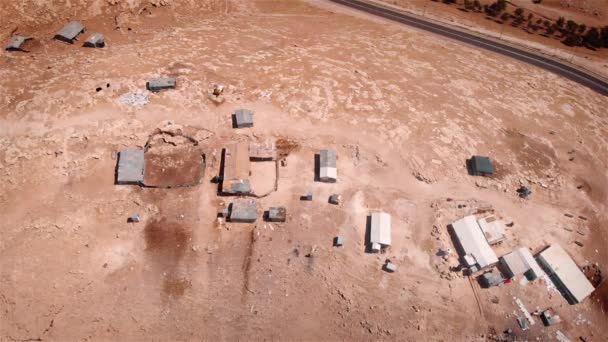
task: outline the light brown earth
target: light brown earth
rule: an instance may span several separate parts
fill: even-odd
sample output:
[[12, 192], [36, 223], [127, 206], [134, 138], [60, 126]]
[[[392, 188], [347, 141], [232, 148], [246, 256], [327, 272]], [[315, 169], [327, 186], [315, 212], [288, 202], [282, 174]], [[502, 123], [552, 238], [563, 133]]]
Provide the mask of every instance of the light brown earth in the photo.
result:
[[[608, 340], [607, 317], [595, 296], [573, 307], [541, 280], [523, 287], [516, 282], [485, 290], [448, 267], [458, 265], [454, 254], [446, 261], [436, 255], [438, 248], [453, 248], [445, 226], [463, 216], [488, 208], [514, 226], [508, 229], [508, 240], [494, 250], [500, 255], [519, 245], [537, 249], [559, 242], [581, 266], [597, 263], [605, 274], [608, 261], [608, 117], [608, 99], [582, 86], [526, 64], [321, 1], [233, 1], [193, 13], [187, 4], [155, 7], [127, 17], [126, 29], [113, 30], [115, 12], [82, 18], [89, 30], [106, 33], [108, 46], [97, 51], [50, 40], [61, 24], [52, 20], [30, 28], [40, 45], [30, 53], [2, 53], [0, 64], [0, 306], [0, 340], [88, 340], [439, 340], [480, 341], [494, 338], [510, 327], [520, 340], [553, 340], [558, 329], [573, 340], [602, 341]], [[114, 185], [114, 152], [124, 147], [143, 147], [157, 128], [167, 127], [167, 119], [192, 134], [206, 157], [205, 176], [200, 186], [164, 189]], [[230, 142], [274, 137], [286, 156], [286, 166], [280, 166], [278, 191], [260, 200], [256, 224], [225, 223], [215, 218], [231, 198], [218, 196], [212, 178], [219, 173], [221, 148]], [[386, 254], [364, 254], [366, 216], [375, 209], [391, 213], [393, 245]], [[144, 87], [147, 78], [162, 75], [177, 76], [177, 89], [150, 95], [150, 103], [140, 108], [119, 104], [121, 95]], [[517, 328], [515, 296], [530, 310], [551, 307], [564, 321], [557, 326], [543, 328], [539, 320], [526, 333]], [[324, 147], [338, 150], [338, 183], [314, 183], [314, 154]], [[468, 177], [464, 160], [473, 154], [490, 155], [498, 169], [494, 178]], [[255, 109], [255, 128], [232, 130], [230, 113], [237, 108]], [[261, 220], [263, 210], [276, 205], [287, 206], [288, 222], [268, 224]], [[254, 187], [267, 189], [273, 183], [259, 174], [273, 170], [262, 165], [253, 167]], [[226, 84], [224, 104], [210, 102], [208, 93], [216, 82]], [[528, 200], [519, 199], [515, 191], [522, 181], [534, 191]], [[393, 275], [380, 270], [387, 257], [399, 267]], [[342, 193], [343, 203], [337, 207], [326, 202], [331, 193]], [[332, 239], [339, 233], [347, 238], [344, 248], [332, 248]], [[301, 202], [299, 196], [314, 190], [313, 202]], [[126, 223], [133, 212], [141, 214], [141, 223]]]

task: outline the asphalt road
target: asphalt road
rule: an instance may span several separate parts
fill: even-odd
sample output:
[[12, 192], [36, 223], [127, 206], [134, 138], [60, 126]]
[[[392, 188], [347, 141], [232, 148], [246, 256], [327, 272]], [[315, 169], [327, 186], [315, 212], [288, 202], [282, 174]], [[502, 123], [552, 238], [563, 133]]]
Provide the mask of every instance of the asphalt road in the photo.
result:
[[608, 82], [600, 77], [560, 60], [541, 55], [525, 49], [506, 44], [471, 33], [466, 32], [462, 29], [455, 29], [445, 25], [426, 20], [424, 18], [363, 1], [357, 0], [330, 0], [330, 1], [379, 16], [437, 34], [447, 37], [498, 53], [542, 68], [586, 86], [596, 91], [605, 96], [608, 96]]

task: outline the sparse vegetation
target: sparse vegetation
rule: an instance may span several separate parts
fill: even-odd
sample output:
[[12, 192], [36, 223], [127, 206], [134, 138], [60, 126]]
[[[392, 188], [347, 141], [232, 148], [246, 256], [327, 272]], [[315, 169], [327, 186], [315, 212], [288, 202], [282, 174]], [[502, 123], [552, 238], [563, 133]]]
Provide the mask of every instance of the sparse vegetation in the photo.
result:
[[[584, 46], [591, 49], [608, 48], [608, 25], [602, 28], [588, 27], [584, 24], [579, 24], [573, 20], [560, 17], [554, 22], [550, 20], [535, 17], [534, 13], [529, 13], [525, 16], [525, 9], [517, 7], [511, 14], [507, 9], [508, 4], [506, 0], [497, 0], [490, 4], [482, 5], [479, 0], [463, 0], [462, 4], [465, 11], [473, 11], [484, 12], [488, 17], [499, 18], [496, 22], [505, 24], [510, 20], [513, 27], [519, 27], [525, 30], [529, 33], [535, 32], [547, 37], [559, 38], [563, 44], [570, 46]], [[453, 4], [458, 2], [458, 0], [430, 0], [436, 2], [442, 2], [446, 4]], [[540, 4], [543, 0], [531, 0], [535, 4]], [[525, 26], [520, 25], [527, 21]]]

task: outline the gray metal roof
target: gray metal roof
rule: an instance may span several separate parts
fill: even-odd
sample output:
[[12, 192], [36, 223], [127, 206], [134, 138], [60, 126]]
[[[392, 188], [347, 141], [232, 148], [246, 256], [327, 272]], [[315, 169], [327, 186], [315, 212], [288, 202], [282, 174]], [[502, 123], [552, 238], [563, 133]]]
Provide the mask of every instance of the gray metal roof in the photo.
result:
[[175, 88], [176, 86], [176, 79], [174, 78], [168, 78], [160, 77], [158, 78], [153, 78], [148, 81], [146, 85], [147, 89], [151, 91], [159, 91], [165, 89]]
[[336, 168], [336, 163], [337, 155], [335, 150], [329, 149], [323, 149], [325, 150], [321, 150], [319, 155], [320, 157], [320, 166], [321, 168], [325, 167], [329, 167]]
[[88, 38], [83, 45], [83, 46], [88, 47], [94, 47], [92, 48], [99, 47], [103, 47], [105, 46], [105, 42], [103, 34], [99, 33], [95, 33], [88, 37]]
[[120, 151], [119, 156], [117, 175], [116, 183], [121, 184], [131, 184], [142, 183], [144, 179], [144, 151], [140, 149], [133, 149], [125, 148]]
[[286, 219], [286, 208], [284, 207], [270, 207], [268, 213], [268, 217], [269, 221], [277, 221], [284, 222]]
[[237, 109], [233, 114], [235, 118], [235, 124], [237, 128], [245, 127], [249, 127], [253, 126], [253, 116], [254, 112], [252, 110], [246, 109]]
[[529, 267], [522, 258], [520, 253], [516, 250], [513, 251], [503, 256], [502, 255], [501, 260], [508, 270], [510, 272], [509, 277], [512, 277], [523, 274], [529, 270]]
[[248, 223], [255, 222], [257, 215], [257, 201], [250, 199], [239, 199], [232, 202], [231, 206], [230, 221], [235, 222], [243, 222]]
[[80, 34], [86, 31], [85, 26], [81, 23], [77, 21], [71, 21], [64, 26], [61, 30], [56, 33], [55, 38], [68, 42], [72, 42]]
[[493, 172], [493, 167], [491, 162], [489, 158], [484, 156], [473, 156], [472, 159], [473, 172], [477, 174], [492, 174]]
[[20, 50], [24, 42], [33, 38], [30, 37], [21, 35], [13, 35], [9, 41], [5, 48], [7, 50]]

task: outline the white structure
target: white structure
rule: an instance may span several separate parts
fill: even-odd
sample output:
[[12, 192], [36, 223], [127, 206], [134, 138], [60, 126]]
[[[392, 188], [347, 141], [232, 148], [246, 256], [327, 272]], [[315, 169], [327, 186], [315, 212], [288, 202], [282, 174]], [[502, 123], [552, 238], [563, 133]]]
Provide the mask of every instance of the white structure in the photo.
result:
[[594, 291], [594, 288], [573, 260], [563, 249], [560, 245], [554, 244], [540, 253], [538, 260], [569, 303], [574, 304], [581, 302]]
[[382, 247], [391, 246], [391, 217], [388, 213], [380, 212], [375, 212], [371, 214], [370, 238], [371, 251], [378, 252]]
[[473, 267], [475, 266], [481, 269], [496, 264], [498, 259], [495, 253], [484, 236], [476, 220], [475, 216], [471, 215], [454, 222], [452, 226], [454, 233], [460, 248], [461, 253], [464, 253], [463, 258], [468, 267]]
[[534, 280], [544, 274], [544, 273], [528, 249], [524, 247], [520, 247], [505, 255], [500, 258], [501, 264], [503, 265], [508, 277], [512, 278], [518, 275], [525, 274], [529, 280]]
[[335, 150], [321, 150], [319, 154], [319, 180], [323, 182], [337, 182], [337, 167], [336, 165], [337, 155]]
[[478, 219], [477, 221], [486, 239], [490, 245], [493, 245], [501, 242], [506, 239], [505, 234], [505, 229], [503, 223], [499, 220], [493, 215], [491, 215]]

